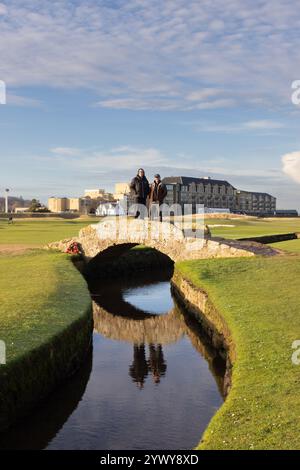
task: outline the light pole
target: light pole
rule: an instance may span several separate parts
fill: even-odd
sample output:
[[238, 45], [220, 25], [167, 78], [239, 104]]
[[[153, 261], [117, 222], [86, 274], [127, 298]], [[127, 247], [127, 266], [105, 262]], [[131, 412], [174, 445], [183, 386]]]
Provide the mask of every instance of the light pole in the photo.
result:
[[9, 189], [7, 189], [9, 188], [5, 189], [5, 213], [8, 213], [8, 197]]

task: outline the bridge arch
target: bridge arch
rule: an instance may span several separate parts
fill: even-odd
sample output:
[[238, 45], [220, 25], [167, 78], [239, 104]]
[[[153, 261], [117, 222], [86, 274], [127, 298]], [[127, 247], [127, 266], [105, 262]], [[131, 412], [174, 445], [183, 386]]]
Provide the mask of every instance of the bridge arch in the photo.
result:
[[86, 227], [79, 232], [79, 240], [86, 258], [89, 260], [97, 256], [102, 256], [108, 258], [113, 254], [116, 256], [123, 254], [129, 249], [138, 245], [143, 245], [147, 247], [156, 249], [170, 258], [175, 262], [178, 258], [179, 252], [182, 251], [184, 239], [183, 231], [167, 222], [162, 223], [148, 220], [128, 219], [117, 219], [109, 220]]

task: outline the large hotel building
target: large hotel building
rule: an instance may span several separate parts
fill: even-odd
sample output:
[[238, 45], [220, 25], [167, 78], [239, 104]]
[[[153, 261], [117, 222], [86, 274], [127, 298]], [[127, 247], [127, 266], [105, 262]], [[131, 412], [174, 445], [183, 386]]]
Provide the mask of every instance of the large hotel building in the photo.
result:
[[175, 177], [165, 177], [162, 182], [167, 185], [168, 193], [165, 202], [169, 204], [177, 203], [183, 206], [186, 204], [191, 204], [195, 213], [197, 204], [203, 204], [205, 208], [212, 209], [228, 209], [232, 212], [240, 212], [250, 214], [270, 214], [276, 212], [276, 198], [267, 193], [259, 192], [251, 192], [237, 189], [228, 182], [224, 180], [219, 180], [208, 177], [199, 178], [180, 176]]

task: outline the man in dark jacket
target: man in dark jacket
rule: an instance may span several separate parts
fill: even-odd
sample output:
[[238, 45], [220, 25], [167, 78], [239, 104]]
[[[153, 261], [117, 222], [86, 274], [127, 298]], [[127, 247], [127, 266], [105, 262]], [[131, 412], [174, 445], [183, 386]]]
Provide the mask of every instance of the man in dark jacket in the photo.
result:
[[129, 370], [129, 375], [132, 377], [133, 383], [134, 381], [141, 390], [144, 386], [145, 380], [148, 375], [149, 371], [148, 362], [147, 364], [145, 349], [145, 345], [143, 344], [140, 345], [134, 344], [134, 355], [133, 362]]
[[162, 183], [159, 173], [154, 176], [154, 181], [151, 186], [150, 191], [150, 213], [151, 217], [156, 215], [154, 214], [158, 212], [159, 212], [159, 219], [162, 223], [162, 216], [161, 205], [162, 205], [167, 194], [167, 189], [166, 185]]
[[[149, 183], [142, 168], [139, 168], [137, 175], [132, 180], [130, 186], [131, 192], [134, 198], [136, 204], [143, 205], [145, 208], [142, 213], [142, 217], [144, 217], [147, 211], [146, 204], [147, 200], [150, 190]], [[135, 217], [136, 218], [140, 217], [141, 212], [138, 207]]]

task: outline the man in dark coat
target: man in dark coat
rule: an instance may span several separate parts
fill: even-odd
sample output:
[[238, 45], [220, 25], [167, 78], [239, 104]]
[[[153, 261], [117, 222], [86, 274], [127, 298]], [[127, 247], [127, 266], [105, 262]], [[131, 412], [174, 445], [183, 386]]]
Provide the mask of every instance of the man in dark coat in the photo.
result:
[[148, 375], [149, 369], [145, 353], [145, 345], [143, 344], [138, 345], [134, 343], [134, 355], [133, 362], [129, 370], [129, 375], [132, 377], [133, 383], [134, 381], [141, 390], [144, 386], [145, 380]]
[[[132, 180], [130, 184], [130, 189], [136, 204], [143, 205], [145, 208], [142, 213], [143, 218], [147, 212], [146, 204], [147, 200], [150, 190], [149, 183], [145, 175], [145, 171], [140, 167], [136, 176]], [[140, 217], [141, 212], [138, 207], [135, 217], [136, 218]]]
[[152, 344], [149, 344], [149, 358], [148, 362], [149, 366], [149, 370], [151, 370], [153, 377], [154, 382], [157, 384], [160, 382], [160, 377], [165, 375], [167, 369], [167, 365], [164, 358], [162, 346], [161, 344], [156, 345]]
[[162, 205], [167, 194], [167, 189], [166, 185], [162, 183], [159, 173], [154, 176], [154, 181], [151, 186], [150, 191], [150, 206], [149, 204], [151, 217], [154, 216], [156, 212], [159, 212], [159, 219], [162, 223], [162, 216], [161, 205]]

